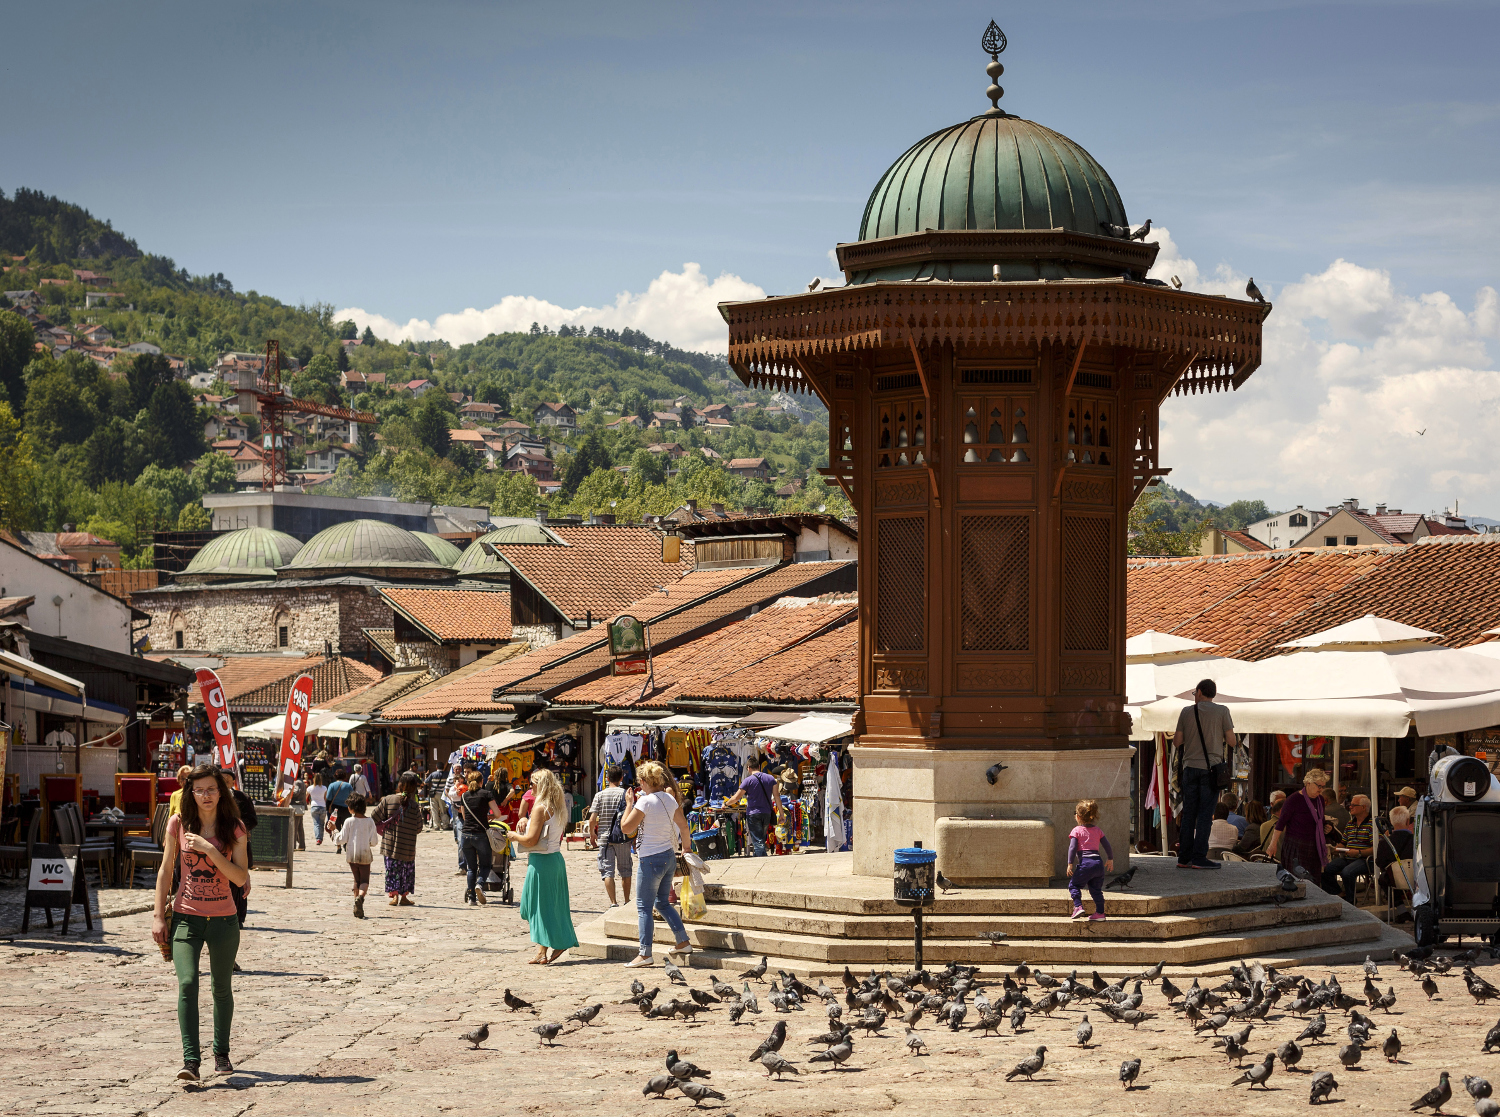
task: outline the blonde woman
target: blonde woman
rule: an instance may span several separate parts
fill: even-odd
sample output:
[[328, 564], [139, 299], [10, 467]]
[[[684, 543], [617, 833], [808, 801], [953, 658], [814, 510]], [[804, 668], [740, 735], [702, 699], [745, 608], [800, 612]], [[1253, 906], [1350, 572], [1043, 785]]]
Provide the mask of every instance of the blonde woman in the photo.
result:
[[525, 820], [519, 844], [528, 850], [527, 869], [518, 913], [530, 926], [530, 937], [540, 948], [530, 964], [553, 964], [567, 950], [579, 944], [572, 923], [569, 891], [564, 859], [560, 849], [568, 822], [564, 810], [564, 791], [556, 775], [548, 769], [538, 768], [531, 772], [531, 787], [534, 797], [532, 808]]
[[1299, 867], [1307, 874], [1320, 874], [1328, 861], [1324, 825], [1325, 821], [1322, 791], [1329, 781], [1328, 773], [1320, 768], [1305, 771], [1303, 789], [1284, 800], [1266, 853], [1294, 874]]
[[639, 955], [625, 965], [628, 969], [654, 966], [652, 955], [654, 926], [653, 905], [666, 921], [677, 939], [672, 953], [689, 953], [692, 949], [681, 918], [670, 902], [679, 838], [683, 849], [690, 849], [690, 833], [681, 804], [670, 789], [670, 780], [662, 764], [647, 760], [637, 766], [636, 771], [642, 793], [638, 798], [634, 787], [626, 792], [625, 812], [620, 821], [622, 831], [628, 836], [639, 836], [636, 898], [638, 911]]

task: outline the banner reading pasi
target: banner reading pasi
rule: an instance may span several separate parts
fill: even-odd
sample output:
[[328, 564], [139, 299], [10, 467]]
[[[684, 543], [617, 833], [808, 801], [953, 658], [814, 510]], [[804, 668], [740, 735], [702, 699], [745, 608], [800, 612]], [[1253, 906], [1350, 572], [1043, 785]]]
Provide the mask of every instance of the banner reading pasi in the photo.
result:
[[277, 772], [277, 786], [295, 781], [299, 772], [308, 720], [313, 683], [311, 675], [303, 674], [296, 679], [292, 686], [285, 714], [282, 744]]

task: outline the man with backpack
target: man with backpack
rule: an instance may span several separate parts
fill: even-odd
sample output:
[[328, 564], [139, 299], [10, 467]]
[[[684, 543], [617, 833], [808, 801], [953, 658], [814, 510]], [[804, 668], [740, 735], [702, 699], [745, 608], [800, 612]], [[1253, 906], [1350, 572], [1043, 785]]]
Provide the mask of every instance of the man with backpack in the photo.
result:
[[[618, 820], [624, 813], [626, 802], [625, 792], [621, 786], [623, 773], [620, 767], [608, 764], [605, 771], [606, 786], [597, 793], [590, 807], [590, 837], [598, 846], [598, 864], [611, 907], [630, 900], [633, 865], [631, 842], [618, 827]], [[615, 878], [617, 871], [621, 882], [621, 899], [617, 902]]]

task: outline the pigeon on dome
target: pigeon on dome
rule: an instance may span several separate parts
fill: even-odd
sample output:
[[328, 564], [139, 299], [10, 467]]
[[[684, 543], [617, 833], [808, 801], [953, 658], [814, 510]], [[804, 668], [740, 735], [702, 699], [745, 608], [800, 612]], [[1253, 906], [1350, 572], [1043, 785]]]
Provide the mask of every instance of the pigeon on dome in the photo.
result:
[[1172, 655], [1180, 655], [1212, 648], [1217, 645], [1152, 630], [1148, 630], [1127, 639], [1125, 649], [1128, 662], [1142, 662], [1149, 658]]
[[1373, 614], [1367, 614], [1362, 618], [1282, 644], [1277, 647], [1293, 649], [1348, 649], [1354, 646], [1384, 646], [1390, 651], [1390, 645], [1405, 644], [1425, 644], [1442, 638], [1440, 634], [1378, 617]]

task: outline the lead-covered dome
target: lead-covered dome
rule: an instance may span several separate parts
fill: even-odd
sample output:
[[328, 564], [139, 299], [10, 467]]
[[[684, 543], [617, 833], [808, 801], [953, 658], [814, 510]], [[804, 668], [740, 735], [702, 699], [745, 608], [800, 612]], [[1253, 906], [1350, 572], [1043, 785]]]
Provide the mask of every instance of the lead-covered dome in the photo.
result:
[[1062, 134], [1028, 120], [998, 113], [981, 115], [929, 135], [912, 146], [891, 166], [874, 189], [865, 209], [859, 235], [861, 241], [933, 230], [1066, 230], [1100, 236], [1103, 223], [1127, 225], [1124, 205], [1107, 171], [1082, 147]]
[[281, 576], [285, 578], [321, 577], [352, 573], [381, 577], [426, 579], [450, 577], [453, 573], [416, 534], [394, 525], [372, 519], [358, 519], [337, 524], [316, 534], [283, 569]]
[[213, 539], [196, 553], [179, 576], [179, 581], [194, 582], [263, 579], [275, 577], [277, 571], [291, 561], [302, 548], [302, 543], [289, 534], [256, 526], [230, 531]]

